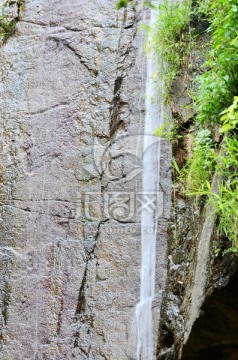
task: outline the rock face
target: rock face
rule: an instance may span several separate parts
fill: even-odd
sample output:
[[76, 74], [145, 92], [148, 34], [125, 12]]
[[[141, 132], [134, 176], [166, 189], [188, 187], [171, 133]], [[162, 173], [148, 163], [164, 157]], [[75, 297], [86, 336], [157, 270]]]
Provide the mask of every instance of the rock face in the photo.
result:
[[[237, 257], [231, 254], [221, 255], [222, 251], [229, 247], [229, 240], [219, 233], [217, 226], [217, 220], [212, 205], [206, 202], [204, 198], [200, 196], [192, 198], [184, 195], [183, 183], [175, 182], [172, 199], [172, 209], [169, 229], [168, 252], [168, 273], [165, 290], [163, 296], [159, 330], [159, 335], [157, 355], [160, 360], [216, 360], [237, 360], [238, 339], [237, 334]], [[182, 136], [173, 146], [173, 154], [180, 168], [184, 164], [186, 157], [190, 157], [194, 131], [193, 124], [194, 111], [184, 109], [184, 105], [191, 105], [189, 94], [193, 78], [203, 62], [203, 58], [207, 44], [207, 35], [201, 34], [190, 56], [188, 69], [181, 69], [181, 73], [174, 83], [171, 110]], [[216, 193], [219, 182], [219, 175], [215, 173], [212, 183], [212, 190]], [[220, 254], [215, 253], [217, 249], [222, 249]]]
[[166, 289], [164, 295], [161, 315], [158, 348], [158, 357], [162, 360], [199, 360], [214, 359], [229, 360], [236, 359], [238, 345], [237, 328], [237, 258], [230, 254], [223, 257], [214, 255], [216, 248], [224, 246], [228, 240], [223, 241], [217, 235], [216, 223], [209, 214], [209, 206], [204, 207], [201, 211], [200, 203], [194, 204], [177, 193], [174, 199], [169, 241], [168, 270]]
[[[92, 1], [76, 0], [27, 0], [23, 2], [11, 1], [7, 12], [18, 20], [15, 32], [0, 49], [1, 94], [0, 99], [1, 118], [0, 235], [0, 323], [1, 359], [7, 360], [22, 359], [93, 359], [122, 360], [135, 358], [135, 340], [134, 309], [139, 297], [140, 265], [140, 233], [137, 200], [142, 199], [141, 188], [141, 152], [144, 115], [144, 97], [146, 72], [145, 59], [142, 48], [142, 32], [138, 32], [138, 24], [141, 14], [128, 10], [116, 11], [114, 0], [96, 0]], [[158, 290], [162, 290], [165, 275], [167, 227], [170, 199], [169, 144], [163, 145], [161, 192], [165, 206], [161, 214], [158, 247]]]

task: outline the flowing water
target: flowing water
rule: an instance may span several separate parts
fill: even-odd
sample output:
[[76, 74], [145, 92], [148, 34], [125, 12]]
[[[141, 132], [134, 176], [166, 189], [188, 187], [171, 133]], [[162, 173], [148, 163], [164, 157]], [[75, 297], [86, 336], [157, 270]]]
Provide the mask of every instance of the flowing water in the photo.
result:
[[[137, 360], [154, 360], [154, 354], [153, 334], [152, 303], [155, 296], [156, 253], [157, 223], [158, 210], [156, 207], [148, 211], [148, 208], [143, 208], [141, 216], [141, 239], [142, 253], [141, 276], [140, 302], [137, 304], [136, 311], [137, 333]], [[159, 127], [163, 122], [163, 116], [162, 101], [158, 99], [158, 79], [155, 80], [154, 75], [158, 67], [155, 57], [152, 53], [147, 60], [147, 73], [146, 98], [145, 135], [151, 135], [155, 129]], [[160, 141], [155, 141], [154, 136], [144, 136], [143, 178], [143, 193], [151, 193], [155, 195], [159, 192], [160, 167]], [[153, 25], [156, 19], [157, 11], [152, 9], [151, 14], [150, 25]]]

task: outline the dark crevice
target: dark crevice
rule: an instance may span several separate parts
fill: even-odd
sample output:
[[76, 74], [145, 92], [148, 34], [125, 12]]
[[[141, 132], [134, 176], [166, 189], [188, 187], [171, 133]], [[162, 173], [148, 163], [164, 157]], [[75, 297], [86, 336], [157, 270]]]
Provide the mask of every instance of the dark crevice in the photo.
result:
[[106, 360], [110, 360], [107, 356], [100, 351], [100, 356], [104, 358]]
[[123, 82], [123, 77], [119, 76], [118, 76], [115, 81], [114, 86], [114, 97], [112, 103], [111, 111], [110, 128], [110, 137], [112, 137], [119, 128], [124, 125], [124, 121], [119, 119], [120, 112], [122, 106], [127, 105], [126, 103], [121, 101], [121, 90]]
[[179, 127], [178, 132], [179, 134], [183, 134], [191, 130], [191, 125], [192, 127], [194, 123], [194, 119], [192, 118], [189, 119], [181, 124]]
[[24, 0], [19, 0], [21, 1], [17, 1], [17, 19], [15, 20], [19, 21], [20, 19], [21, 12], [21, 8], [24, 2]]
[[[114, 96], [112, 100], [112, 105], [110, 111], [110, 137], [112, 138], [119, 129], [125, 128], [126, 125], [124, 120], [120, 119], [120, 115], [125, 107], [129, 104], [121, 99], [121, 92], [123, 84], [123, 80], [128, 73], [130, 69], [134, 66], [134, 62], [130, 62], [129, 58], [131, 53], [133, 53], [133, 41], [137, 32], [137, 28], [133, 25], [136, 25], [139, 19], [135, 16], [132, 23], [126, 25], [128, 14], [126, 8], [124, 12], [124, 17], [119, 40], [118, 45], [118, 61], [117, 68], [118, 74], [115, 80], [114, 85]], [[123, 38], [123, 31], [125, 31], [132, 28], [134, 30], [128, 43], [128, 45], [124, 51], [124, 46], [121, 47], [121, 42]]]
[[[126, 25], [127, 14], [125, 12], [118, 45], [118, 50], [116, 56], [116, 67], [114, 85], [112, 98], [110, 102], [110, 121], [109, 126], [110, 128], [108, 137], [104, 136], [104, 138], [112, 138], [119, 129], [125, 127], [125, 121], [121, 119], [121, 115], [128, 105], [122, 98], [122, 90], [124, 78], [126, 77], [128, 72], [134, 64], [133, 49], [133, 45], [132, 45], [136, 32], [136, 26], [133, 24]], [[94, 314], [90, 306], [90, 300], [87, 294], [88, 281], [91, 270], [92, 261], [97, 261], [96, 249], [98, 244], [98, 239], [101, 232], [100, 227], [110, 219], [106, 219], [99, 222], [94, 232], [92, 242], [90, 245], [90, 250], [85, 249], [86, 254], [85, 267], [80, 286], [77, 304], [75, 314], [75, 324], [76, 328], [74, 334], [74, 345], [75, 357], [80, 356], [83, 358], [88, 358], [90, 350], [82, 346], [81, 338], [82, 334], [90, 334], [94, 325]], [[64, 43], [80, 60], [83, 64], [93, 75], [97, 75], [91, 70], [80, 54], [67, 43]], [[133, 28], [131, 36], [126, 47], [123, 36], [126, 33], [128, 37], [128, 29]], [[101, 172], [100, 176], [101, 184], [105, 172]], [[101, 357], [107, 359], [107, 355], [100, 353]], [[85, 233], [84, 237], [86, 242], [87, 238]], [[132, 54], [133, 60], [129, 59]], [[104, 190], [102, 185], [102, 194]]]
[[64, 101], [61, 102], [61, 103], [53, 105], [47, 108], [36, 110], [38, 111], [32, 112], [27, 113], [30, 115], [37, 115], [42, 114], [49, 111], [56, 109], [61, 106], [65, 106], [69, 105], [69, 103]]
[[114, 96], [119, 96], [123, 80], [123, 78], [121, 77], [117, 77], [119, 78], [116, 78], [114, 86]]
[[10, 288], [9, 284], [6, 283], [6, 290], [5, 292], [3, 301], [2, 306], [2, 313], [3, 321], [5, 326], [7, 325], [8, 315], [8, 307], [10, 303]]
[[86, 266], [89, 264], [86, 264], [86, 265], [83, 276], [80, 288], [79, 290], [79, 294], [77, 304], [76, 311], [75, 315], [78, 316], [76, 315], [80, 314], [85, 311], [86, 307], [85, 290], [85, 288], [87, 280], [88, 267]]
[[129, 29], [133, 28], [134, 24], [133, 22], [132, 24], [130, 24], [124, 27], [124, 29]]
[[4, 261], [2, 255], [1, 258], [1, 269], [4, 275], [2, 275], [1, 283], [0, 302], [1, 323], [0, 324], [0, 350], [2, 346], [4, 339], [4, 327], [6, 327], [8, 323], [8, 310], [10, 303], [11, 292], [10, 279], [10, 275], [11, 271], [10, 269], [12, 261], [11, 257], [8, 258], [7, 262]]
[[211, 295], [205, 300], [201, 310], [200, 316], [195, 322], [187, 342], [183, 349], [182, 360], [238, 360], [238, 280], [238, 270], [236, 270], [228, 285], [220, 289], [215, 289]]
[[75, 57], [78, 57], [82, 65], [84, 65], [84, 66], [90, 73], [91, 74], [95, 76], [99, 75], [98, 74], [98, 71], [94, 69], [91, 69], [86, 61], [82, 59], [82, 55], [77, 52], [72, 46], [67, 43], [68, 42], [63, 41], [63, 44], [77, 56]]
[[171, 348], [174, 343], [174, 336], [172, 332], [164, 325], [162, 329], [162, 338], [163, 344], [165, 348]]
[[61, 303], [60, 310], [58, 316], [57, 327], [57, 329], [56, 332], [58, 336], [60, 333], [62, 321], [62, 317], [63, 305], [63, 299], [61, 296]]
[[[97, 241], [100, 234], [100, 228], [102, 224], [106, 223], [110, 219], [106, 219], [98, 223], [97, 230], [94, 239], [95, 239], [93, 247], [91, 251], [87, 253], [86, 265], [85, 266], [84, 272], [81, 283], [76, 307], [75, 316], [76, 323], [80, 324], [81, 323], [87, 323], [92, 329], [93, 327], [93, 320], [94, 322], [92, 311], [87, 303], [87, 300], [85, 294], [86, 289], [87, 285], [87, 281], [90, 261], [95, 258], [95, 250], [97, 245]], [[74, 348], [78, 348], [84, 355], [88, 355], [79, 345], [80, 336], [80, 332], [76, 331], [74, 334]]]
[[80, 62], [87, 70], [92, 76], [97, 76], [98, 74], [98, 70], [90, 68], [90, 67], [87, 61], [84, 60], [82, 55], [72, 46], [65, 40], [59, 39], [56, 37], [51, 35], [50, 37], [49, 35], [49, 39], [53, 39], [57, 44], [61, 43], [72, 52], [73, 52], [76, 57], [80, 60]]

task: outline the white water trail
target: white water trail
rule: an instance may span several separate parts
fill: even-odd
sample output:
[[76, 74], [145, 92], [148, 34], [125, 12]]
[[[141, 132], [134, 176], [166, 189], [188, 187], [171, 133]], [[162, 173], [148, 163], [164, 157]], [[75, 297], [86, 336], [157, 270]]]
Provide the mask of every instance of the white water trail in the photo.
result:
[[[144, 207], [141, 216], [141, 240], [142, 252], [140, 302], [136, 305], [137, 341], [137, 360], [154, 360], [153, 327], [152, 305], [155, 295], [156, 254], [157, 222], [157, 217], [158, 211], [157, 207], [150, 211]], [[147, 59], [147, 73], [146, 96], [146, 106], [144, 146], [143, 169], [143, 193], [152, 193], [157, 195], [159, 190], [160, 170], [160, 140], [156, 141], [152, 135], [155, 129], [162, 125], [163, 121], [163, 100], [159, 99], [158, 88], [159, 81], [155, 78], [154, 74], [158, 71], [158, 63], [155, 56], [151, 53]], [[152, 26], [156, 20], [157, 10], [151, 9], [150, 25]]]

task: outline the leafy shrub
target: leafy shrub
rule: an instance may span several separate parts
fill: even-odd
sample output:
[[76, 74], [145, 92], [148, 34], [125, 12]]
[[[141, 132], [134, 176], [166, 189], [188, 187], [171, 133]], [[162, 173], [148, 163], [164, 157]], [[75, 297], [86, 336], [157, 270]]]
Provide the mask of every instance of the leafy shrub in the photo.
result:
[[238, 250], [238, 143], [236, 138], [225, 138], [225, 139], [220, 152], [217, 156], [216, 163], [216, 170], [217, 174], [221, 177], [221, 181], [219, 187], [218, 193], [215, 194], [209, 189], [208, 193], [210, 200], [213, 204], [214, 209], [218, 216], [219, 220], [219, 227], [222, 233], [226, 235], [232, 242], [232, 248], [236, 247]]
[[234, 183], [222, 183], [220, 186], [218, 196], [215, 202], [215, 207], [219, 220], [219, 227], [222, 233], [226, 235], [232, 242], [232, 247], [238, 248], [238, 180]]
[[192, 1], [188, 0], [180, 1], [171, 3], [169, 0], [164, 0], [157, 7], [158, 12], [157, 19], [154, 25], [146, 27], [148, 32], [147, 50], [152, 51], [152, 52], [158, 54], [157, 60], [158, 58], [159, 75], [162, 81], [162, 86], [165, 91], [165, 97], [167, 98], [171, 86], [175, 78], [179, 71], [184, 55], [188, 50], [190, 37], [188, 29]]
[[[207, 30], [210, 36], [209, 49], [203, 68], [205, 72], [197, 77], [194, 88], [196, 89], [194, 97], [196, 114], [195, 123], [196, 134], [193, 149], [193, 157], [188, 159], [182, 170], [175, 164], [174, 165], [180, 181], [184, 183], [186, 188], [185, 192], [190, 195], [205, 195], [213, 205], [214, 210], [219, 220], [219, 228], [232, 242], [232, 247], [225, 252], [238, 253], [238, 7], [237, 0], [188, 0], [173, 2], [163, 0], [158, 7], [158, 17], [153, 27], [147, 27], [148, 34], [147, 49], [157, 55], [159, 76], [162, 81], [163, 95], [167, 98], [173, 82], [180, 70], [184, 56], [189, 52], [193, 41], [189, 25], [195, 19], [206, 19], [211, 26]], [[159, 136], [174, 141], [178, 135], [176, 124], [167, 122], [154, 133]], [[220, 127], [221, 140], [220, 144], [215, 143], [212, 137], [213, 130], [218, 123]], [[211, 184], [214, 173], [219, 178], [219, 189], [215, 192], [212, 188]], [[118, 8], [125, 6], [131, 1], [123, 0], [118, 0]]]
[[237, 0], [204, 0], [198, 8], [200, 15], [207, 17], [211, 24], [208, 31], [211, 35], [210, 48], [206, 62], [204, 65], [207, 70], [204, 74], [198, 77], [198, 93], [196, 97], [196, 108], [198, 115], [196, 119], [202, 123], [219, 123], [219, 114], [232, 102], [233, 96], [238, 94], [238, 78], [237, 76], [238, 70], [238, 7]]
[[210, 182], [215, 170], [216, 161], [216, 157], [215, 146], [212, 140], [211, 136], [211, 132], [207, 129], [200, 129], [195, 137], [195, 141], [193, 149], [193, 157], [187, 160], [187, 162], [181, 174], [180, 178], [185, 184], [187, 194], [198, 194], [203, 191], [206, 186], [208, 182]]
[[[236, 0], [204, 0], [197, 9], [198, 13], [210, 21], [210, 50], [207, 56], [207, 60], [204, 65], [205, 72], [197, 78], [198, 91], [195, 97], [195, 103], [197, 114], [195, 121], [196, 126], [202, 125], [205, 130], [200, 130], [195, 141], [192, 159], [188, 159], [185, 167], [182, 171], [182, 177], [186, 185], [186, 192], [191, 195], [206, 195], [212, 204], [219, 221], [219, 229], [233, 244], [226, 252], [238, 253], [238, 95], [238, 5]], [[210, 130], [216, 124], [221, 124], [220, 132], [224, 137], [220, 146], [213, 143]], [[220, 180], [218, 191], [214, 191], [211, 186], [212, 176], [216, 173]]]
[[220, 130], [221, 133], [225, 133], [228, 131], [236, 129], [238, 125], [238, 96], [236, 96], [235, 95], [233, 104], [227, 109], [225, 110], [221, 113], [222, 117], [220, 119], [222, 123], [223, 126], [222, 127]]

